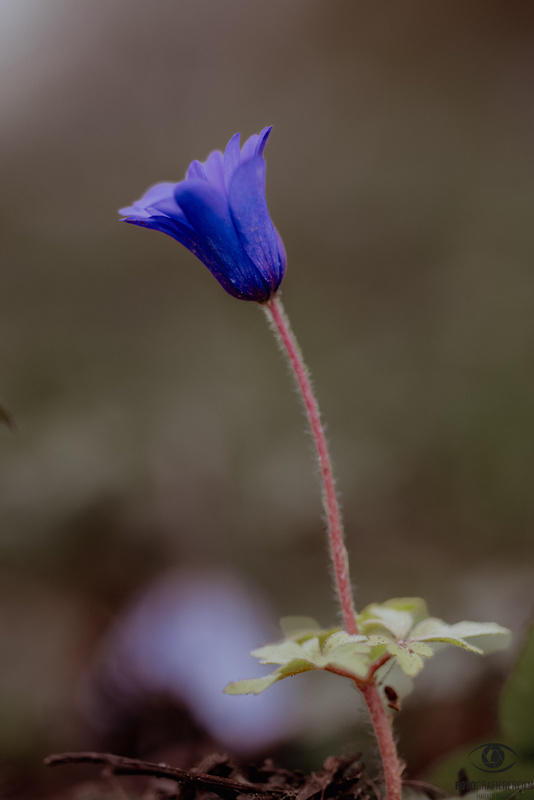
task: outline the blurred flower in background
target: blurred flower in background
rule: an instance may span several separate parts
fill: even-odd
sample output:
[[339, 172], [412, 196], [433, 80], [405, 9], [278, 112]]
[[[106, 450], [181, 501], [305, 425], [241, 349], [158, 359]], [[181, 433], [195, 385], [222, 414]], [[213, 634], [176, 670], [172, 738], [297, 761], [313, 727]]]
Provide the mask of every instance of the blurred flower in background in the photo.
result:
[[[285, 740], [302, 725], [298, 687], [293, 686], [268, 698], [241, 697], [236, 704], [223, 690], [227, 682], [250, 670], [254, 663], [249, 651], [274, 634], [277, 625], [265, 602], [236, 575], [214, 571], [192, 573], [169, 572], [158, 578], [127, 608], [110, 631], [87, 678], [83, 699], [83, 706], [90, 722], [101, 733], [111, 733], [127, 726], [139, 708], [151, 697], [161, 697], [185, 706], [218, 747], [243, 756], [261, 753]], [[269, 670], [256, 664], [256, 675], [266, 674]]]

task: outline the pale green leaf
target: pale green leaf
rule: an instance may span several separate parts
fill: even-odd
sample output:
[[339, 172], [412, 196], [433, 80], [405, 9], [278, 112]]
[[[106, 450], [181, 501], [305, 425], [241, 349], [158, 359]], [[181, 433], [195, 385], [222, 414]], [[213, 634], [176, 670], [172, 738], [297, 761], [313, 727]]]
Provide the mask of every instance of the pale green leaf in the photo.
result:
[[371, 631], [373, 627], [380, 626], [391, 632], [395, 638], [406, 639], [414, 624], [427, 615], [426, 603], [420, 598], [409, 597], [405, 598], [394, 598], [382, 604], [373, 603], [366, 607], [357, 618], [357, 623], [362, 632]]
[[418, 624], [411, 633], [411, 640], [442, 642], [455, 645], [479, 654], [483, 654], [483, 650], [465, 639], [464, 637], [470, 638], [481, 636], [500, 636], [505, 637], [503, 644], [507, 644], [510, 633], [507, 629], [495, 623], [482, 623], [466, 621], [450, 625], [437, 618], [428, 618]]
[[479, 622], [463, 621], [448, 626], [450, 631], [456, 636], [463, 639], [468, 638], [489, 635], [503, 635], [510, 636], [510, 630], [495, 623], [490, 622], [484, 623]]
[[231, 682], [224, 688], [224, 692], [231, 695], [250, 694], [258, 694], [269, 688], [272, 684], [286, 676], [274, 672], [269, 675], [260, 678], [240, 680]]
[[282, 666], [288, 665], [295, 661], [307, 662], [311, 668], [323, 669], [328, 663], [328, 658], [323, 654], [318, 637], [314, 636], [299, 643], [291, 640], [286, 640], [277, 644], [267, 645], [252, 652], [252, 655], [260, 659], [261, 663], [273, 663]]
[[433, 657], [434, 653], [431, 647], [423, 642], [410, 640], [407, 644], [412, 651], [420, 655], [428, 658]]
[[311, 617], [299, 616], [289, 616], [280, 619], [280, 626], [285, 638], [290, 639], [297, 639], [309, 635], [316, 635], [322, 629], [318, 622]]
[[276, 682], [285, 678], [304, 672], [316, 669], [314, 665], [306, 660], [296, 659], [280, 667], [268, 675], [258, 678], [241, 680], [232, 682], [225, 687], [224, 692], [228, 694], [259, 694]]
[[323, 655], [322, 650], [319, 639], [316, 635], [305, 640], [298, 644], [301, 653], [300, 657], [309, 657], [313, 659], [319, 657]]
[[328, 658], [328, 663], [332, 665], [350, 672], [359, 677], [365, 677], [371, 663], [382, 656], [386, 651], [386, 646], [393, 642], [391, 636], [382, 636], [374, 634], [369, 636], [361, 635], [351, 635], [342, 632], [331, 635], [325, 644], [324, 651]]
[[350, 645], [346, 645], [335, 650], [330, 656], [328, 660], [328, 665], [340, 669], [358, 677], [362, 678], [366, 676], [370, 665], [370, 657], [368, 647], [366, 652], [356, 651]]
[[259, 659], [262, 664], [276, 664], [281, 665], [286, 664], [292, 660], [302, 658], [303, 656], [302, 646], [295, 642], [290, 640], [285, 640], [279, 643], [266, 645], [255, 650], [250, 654], [254, 657]]
[[363, 652], [366, 651], [368, 652], [369, 648], [367, 641], [368, 637], [361, 635], [351, 635], [341, 630], [330, 635], [326, 640], [323, 646], [323, 653], [328, 654], [337, 648], [347, 645], [355, 646], [355, 651]]
[[393, 598], [382, 604], [387, 608], [399, 611], [408, 612], [412, 617], [415, 623], [427, 617], [428, 613], [426, 602], [422, 598], [416, 597], [405, 597], [401, 598]]
[[387, 648], [390, 653], [396, 657], [398, 665], [408, 677], [413, 677], [419, 673], [423, 668], [424, 664], [423, 660], [420, 655], [407, 644], [390, 643]]
[[384, 655], [389, 644], [394, 641], [391, 636], [382, 636], [377, 634], [373, 634], [364, 638], [371, 649], [370, 656], [370, 662], [374, 661]]
[[313, 663], [305, 659], [297, 659], [289, 663], [280, 667], [275, 671], [278, 673], [284, 678], [308, 671], [311, 671], [321, 667], [316, 667]]
[[360, 635], [350, 635], [344, 632], [337, 632], [328, 637], [323, 647], [323, 652], [328, 660], [328, 664], [348, 672], [359, 677], [364, 677], [367, 673], [371, 660], [370, 656], [371, 650], [367, 641], [367, 637]]
[[393, 641], [395, 641], [391, 636], [387, 636], [375, 634], [371, 634], [365, 638], [367, 643], [372, 647], [378, 647], [383, 645], [387, 645]]
[[413, 618], [409, 612], [399, 611], [381, 606], [377, 606], [373, 609], [374, 615], [368, 618], [362, 625], [362, 630], [367, 631], [371, 631], [378, 626], [387, 630], [396, 638], [402, 639], [406, 637], [413, 625]]

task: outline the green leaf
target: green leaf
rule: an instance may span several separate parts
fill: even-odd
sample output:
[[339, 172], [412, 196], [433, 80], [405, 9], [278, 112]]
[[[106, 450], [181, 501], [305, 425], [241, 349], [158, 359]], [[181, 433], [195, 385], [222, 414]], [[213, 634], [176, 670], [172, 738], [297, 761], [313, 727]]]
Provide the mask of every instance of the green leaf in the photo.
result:
[[405, 639], [413, 625], [413, 618], [409, 612], [403, 611], [378, 606], [371, 610], [375, 613], [362, 623], [362, 630], [371, 632], [379, 626], [392, 634], [396, 639]]
[[310, 635], [315, 635], [322, 629], [318, 622], [311, 617], [299, 616], [289, 616], [280, 619], [280, 625], [285, 639], [298, 639]]
[[286, 676], [275, 673], [270, 673], [272, 674], [260, 678], [240, 680], [231, 682], [224, 688], [224, 692], [231, 695], [250, 694], [258, 694], [269, 688], [272, 684]]
[[225, 687], [224, 692], [228, 694], [258, 694], [264, 691], [274, 683], [285, 678], [290, 677], [297, 674], [316, 669], [309, 661], [299, 660], [295, 659], [266, 676], [258, 678], [241, 680], [232, 682]]
[[295, 659], [301, 659], [303, 656], [303, 649], [301, 645], [291, 640], [284, 640], [283, 642], [267, 645], [259, 648], [251, 652], [252, 656], [259, 659], [261, 664], [274, 664], [283, 665]]
[[419, 673], [423, 669], [424, 665], [423, 659], [417, 654], [407, 649], [403, 648], [398, 645], [391, 645], [389, 649], [392, 654], [396, 656], [398, 665], [408, 677], [413, 677]]
[[422, 642], [410, 640], [407, 644], [412, 651], [418, 654], [429, 658], [434, 656], [434, 652], [430, 646]]
[[[321, 635], [310, 635], [299, 641], [288, 639], [256, 649], [251, 653], [263, 663], [277, 664], [279, 668], [266, 677], [232, 682], [224, 690], [230, 694], [260, 693], [277, 681], [301, 672], [316, 670], [340, 669], [357, 677], [365, 677], [369, 669], [371, 649], [366, 641], [367, 637], [359, 635], [355, 636], [341, 631], [324, 631], [320, 629], [315, 631]], [[298, 622], [296, 627], [290, 624], [288, 628], [299, 631], [299, 637], [303, 630]]]
[[368, 637], [361, 635], [352, 635], [342, 631], [338, 631], [328, 636], [323, 645], [323, 653], [328, 654], [334, 650], [349, 645], [354, 648], [355, 652], [369, 652], [369, 647], [367, 643]]
[[327, 660], [322, 651], [318, 637], [317, 636], [304, 640], [301, 644], [292, 640], [285, 640], [277, 644], [267, 645], [252, 652], [252, 655], [260, 659], [261, 663], [273, 663], [281, 665], [286, 665], [296, 661], [304, 661], [316, 668], [322, 668], [326, 665]]
[[482, 623], [466, 621], [450, 625], [437, 618], [428, 618], [419, 623], [411, 632], [411, 641], [425, 641], [442, 642], [455, 645], [479, 654], [483, 654], [484, 650], [472, 644], [463, 637], [470, 638], [481, 636], [494, 636], [503, 637], [502, 647], [508, 646], [511, 631], [495, 623]]
[[282, 666], [288, 665], [297, 660], [308, 664], [309, 668], [322, 669], [327, 669], [331, 666], [347, 671], [359, 677], [365, 676], [369, 667], [371, 650], [367, 641], [367, 637], [359, 635], [355, 636], [338, 630], [333, 633], [319, 631], [321, 636], [311, 636], [300, 641], [288, 640], [264, 646], [252, 652], [253, 656], [259, 658], [262, 663], [270, 663]]
[[369, 669], [371, 658], [371, 649], [365, 641], [365, 637], [349, 635], [343, 632], [332, 634], [325, 643], [323, 650], [327, 661], [326, 666], [326, 670], [330, 666], [338, 668], [358, 677], [365, 677]]
[[281, 624], [286, 637], [281, 641], [258, 648], [251, 653], [265, 664], [273, 664], [279, 667], [269, 675], [259, 678], [232, 682], [225, 690], [229, 694], [260, 693], [277, 681], [298, 673], [312, 670], [343, 671], [348, 677], [365, 678], [371, 664], [388, 652], [396, 659], [396, 667], [411, 679], [423, 668], [424, 659], [433, 656], [433, 649], [425, 642], [443, 642], [453, 644], [481, 654], [483, 650], [468, 641], [473, 637], [484, 637], [491, 642], [499, 638], [506, 646], [509, 634], [506, 629], [493, 623], [461, 622], [451, 626], [437, 618], [420, 619], [427, 613], [425, 602], [419, 598], [396, 598], [381, 604], [370, 604], [357, 618], [361, 633], [353, 636], [337, 628], [323, 629], [310, 617], [286, 617]]
[[523, 647], [516, 664], [503, 690], [499, 711], [500, 723], [504, 739], [525, 757], [534, 758], [534, 623], [528, 631]]
[[382, 604], [371, 604], [364, 609], [357, 619], [358, 626], [362, 631], [371, 633], [377, 627], [381, 627], [388, 631], [397, 639], [406, 639], [414, 624], [427, 614], [426, 603], [420, 598], [395, 598]]
[[396, 657], [398, 665], [408, 677], [413, 677], [419, 673], [424, 667], [424, 662], [422, 656], [429, 657], [433, 657], [433, 652], [431, 648], [419, 642], [407, 642], [405, 643], [390, 643], [387, 648], [388, 652]]
[[368, 655], [355, 653], [338, 652], [328, 661], [327, 670], [329, 666], [340, 669], [357, 677], [364, 678], [367, 674], [369, 667], [370, 660]]
[[409, 612], [416, 622], [428, 616], [428, 612], [426, 603], [422, 598], [416, 597], [406, 597], [402, 598], [394, 598], [387, 601], [382, 606], [396, 610]]

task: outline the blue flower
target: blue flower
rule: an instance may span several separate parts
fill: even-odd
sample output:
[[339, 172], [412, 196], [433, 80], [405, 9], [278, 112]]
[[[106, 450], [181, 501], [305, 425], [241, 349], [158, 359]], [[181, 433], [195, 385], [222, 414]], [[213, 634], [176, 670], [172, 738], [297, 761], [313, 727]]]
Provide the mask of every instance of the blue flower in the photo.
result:
[[252, 135], [240, 149], [240, 134], [233, 135], [224, 152], [213, 151], [205, 162], [193, 161], [188, 168], [186, 179], [178, 183], [162, 182], [150, 187], [142, 198], [129, 207], [119, 210], [124, 216], [123, 221], [163, 232], [176, 239], [200, 259], [229, 294], [239, 299], [264, 303], [272, 297], [279, 287], [285, 273], [286, 257], [282, 242], [270, 219], [265, 196], [265, 165], [263, 151], [272, 127], [267, 127], [258, 135]]

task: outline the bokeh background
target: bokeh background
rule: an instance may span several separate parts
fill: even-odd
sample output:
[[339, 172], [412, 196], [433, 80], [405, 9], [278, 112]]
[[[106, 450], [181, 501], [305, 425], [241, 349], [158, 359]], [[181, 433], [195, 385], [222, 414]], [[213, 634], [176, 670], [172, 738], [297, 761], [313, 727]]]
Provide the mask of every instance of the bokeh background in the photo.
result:
[[[116, 212], [158, 180], [180, 180], [189, 162], [223, 146], [238, 129], [245, 137], [273, 123], [267, 154], [269, 206], [290, 257], [282, 297], [310, 366], [327, 425], [346, 519], [347, 539], [359, 605], [399, 595], [423, 595], [437, 617], [499, 621], [517, 632], [515, 648], [532, 610], [534, 493], [533, 268], [534, 6], [526, 0], [400, 0], [331, 0], [2, 0], [0, 7], [0, 153], [1, 175], [0, 396], [16, 427], [0, 427], [0, 773], [5, 796], [40, 797], [58, 788], [39, 762], [50, 751], [115, 745], [125, 755], [147, 754], [131, 731], [138, 701], [125, 701], [120, 740], [108, 741], [94, 710], [119, 703], [126, 662], [116, 655], [121, 621], [148, 591], [164, 599], [143, 629], [139, 647], [159, 664], [166, 646], [151, 636], [167, 613], [164, 641], [173, 640], [176, 619], [187, 642], [198, 604], [207, 604], [189, 664], [217, 663], [226, 651], [247, 649], [235, 631], [248, 624], [235, 609], [256, 609], [263, 626], [254, 645], [275, 637], [278, 616], [307, 613], [327, 625], [336, 619], [310, 441], [289, 377], [259, 309], [226, 296], [204, 267], [179, 245], [162, 235], [118, 224]], [[413, 775], [458, 742], [489, 733], [495, 696], [512, 654], [479, 660], [460, 651], [430, 664], [401, 721], [401, 744]], [[334, 739], [347, 751], [355, 744], [356, 694], [321, 675], [289, 683], [296, 711], [293, 727], [281, 713], [271, 741], [289, 741], [301, 762], [316, 769]], [[218, 643], [201, 627], [223, 606], [227, 627]], [[177, 672], [183, 702], [200, 726], [194, 691]], [[235, 678], [252, 675], [246, 655]], [[289, 706], [274, 686], [272, 703]], [[177, 747], [179, 723], [166, 732]], [[113, 681], [101, 665], [114, 662]]]

